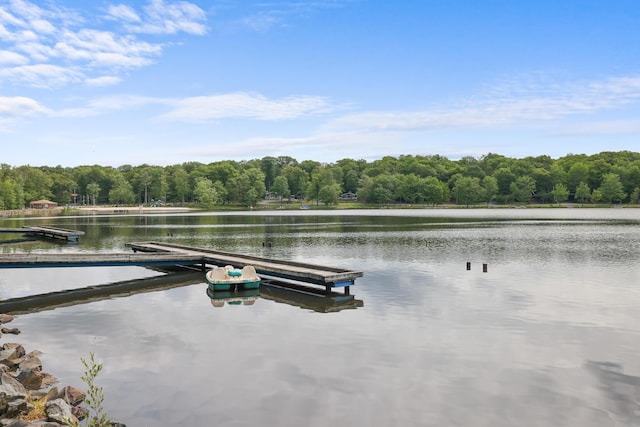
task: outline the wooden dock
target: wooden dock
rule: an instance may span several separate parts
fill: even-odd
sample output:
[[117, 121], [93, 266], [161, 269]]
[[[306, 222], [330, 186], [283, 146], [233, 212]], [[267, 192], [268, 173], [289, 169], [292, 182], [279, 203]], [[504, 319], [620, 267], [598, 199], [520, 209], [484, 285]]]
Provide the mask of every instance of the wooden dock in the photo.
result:
[[40, 253], [36, 254], [6, 254], [0, 255], [0, 268], [36, 268], [69, 267], [110, 266], [147, 266], [202, 265], [202, 257], [193, 255], [175, 253], [171, 254], [99, 253], [59, 253], [55, 254]]
[[20, 228], [0, 228], [0, 233], [18, 233], [26, 236], [30, 236], [42, 238], [48, 238], [61, 240], [65, 240], [69, 242], [78, 242], [80, 237], [86, 234], [82, 231], [65, 229], [56, 227], [38, 226], [24, 226]]
[[208, 266], [220, 266], [231, 265], [236, 268], [241, 268], [247, 265], [253, 265], [260, 276], [265, 280], [278, 282], [283, 286], [306, 285], [318, 285], [324, 287], [325, 295], [332, 295], [335, 288], [344, 288], [342, 295], [350, 296], [350, 286], [355, 285], [355, 278], [362, 277], [364, 272], [304, 263], [249, 256], [207, 249], [155, 242], [144, 242], [127, 244], [135, 253], [70, 253], [4, 254], [0, 255], [0, 268], [35, 268], [101, 266], [143, 266], [147, 267], [194, 266], [204, 272]]
[[283, 279], [323, 286], [328, 294], [334, 288], [344, 288], [344, 294], [349, 295], [351, 286], [355, 284], [355, 278], [362, 277], [364, 272], [290, 261], [282, 261], [273, 259], [242, 255], [221, 251], [191, 247], [182, 245], [154, 242], [142, 242], [126, 244], [135, 252], [169, 253], [199, 256], [205, 264], [220, 266], [231, 265], [235, 268], [240, 268], [251, 264], [262, 277]]

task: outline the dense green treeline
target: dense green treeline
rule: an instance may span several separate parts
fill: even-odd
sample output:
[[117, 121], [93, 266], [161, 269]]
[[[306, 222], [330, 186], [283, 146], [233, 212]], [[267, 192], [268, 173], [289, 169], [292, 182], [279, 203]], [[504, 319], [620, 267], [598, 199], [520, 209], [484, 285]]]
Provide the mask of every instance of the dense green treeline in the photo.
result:
[[162, 167], [143, 164], [139, 166], [124, 165], [117, 168], [106, 166], [51, 167], [13, 166], [0, 163], [0, 209], [19, 209], [29, 205], [30, 200], [49, 199], [62, 205], [129, 204], [169, 203], [174, 204], [197, 203], [206, 207], [227, 204], [253, 206], [265, 197], [285, 199], [292, 197], [335, 205], [345, 193], [357, 194], [358, 201], [368, 204], [386, 204], [397, 203], [437, 205], [450, 202], [462, 205], [485, 203], [560, 203], [566, 201], [604, 203], [638, 203], [640, 198], [640, 152], [601, 152], [595, 155], [571, 154], [554, 160], [547, 155], [517, 159], [491, 153], [480, 158], [466, 157], [455, 161], [438, 155], [387, 157], [370, 162], [363, 160], [344, 159], [328, 164], [307, 160], [300, 162], [288, 156], [268, 157], [247, 161], [221, 161], [207, 164], [192, 162]]

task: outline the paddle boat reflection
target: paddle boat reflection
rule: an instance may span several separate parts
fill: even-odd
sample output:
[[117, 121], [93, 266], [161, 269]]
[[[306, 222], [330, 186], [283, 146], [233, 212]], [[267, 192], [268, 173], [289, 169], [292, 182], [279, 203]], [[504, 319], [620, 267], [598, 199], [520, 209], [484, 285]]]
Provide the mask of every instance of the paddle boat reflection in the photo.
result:
[[222, 307], [226, 304], [231, 305], [242, 305], [249, 306], [253, 305], [260, 296], [260, 289], [232, 290], [215, 291], [208, 287], [206, 292], [211, 300], [211, 305], [214, 307]]

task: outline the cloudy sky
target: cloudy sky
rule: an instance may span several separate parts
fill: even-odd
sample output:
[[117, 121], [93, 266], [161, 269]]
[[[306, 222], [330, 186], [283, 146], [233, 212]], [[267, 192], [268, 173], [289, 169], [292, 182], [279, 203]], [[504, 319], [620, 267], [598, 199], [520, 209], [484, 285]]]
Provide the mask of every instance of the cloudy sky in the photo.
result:
[[556, 158], [567, 154], [625, 150], [640, 151], [640, 2], [636, 0], [397, 0], [193, 0], [97, 1], [75, 0], [0, 0], [0, 163], [56, 166], [143, 164], [167, 165], [190, 161], [242, 160], [281, 155], [326, 162], [347, 158], [374, 160], [387, 155], [442, 155], [452, 159], [494, 153], [515, 157], [546, 154]]

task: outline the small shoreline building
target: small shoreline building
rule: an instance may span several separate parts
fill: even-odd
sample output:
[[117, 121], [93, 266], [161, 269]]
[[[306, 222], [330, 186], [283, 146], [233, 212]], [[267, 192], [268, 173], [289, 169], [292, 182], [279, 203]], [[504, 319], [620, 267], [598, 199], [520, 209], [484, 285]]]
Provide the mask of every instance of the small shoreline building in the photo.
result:
[[44, 199], [40, 200], [30, 202], [29, 207], [33, 209], [49, 209], [58, 207], [58, 203]]

